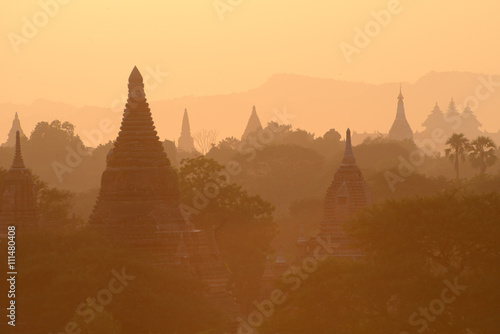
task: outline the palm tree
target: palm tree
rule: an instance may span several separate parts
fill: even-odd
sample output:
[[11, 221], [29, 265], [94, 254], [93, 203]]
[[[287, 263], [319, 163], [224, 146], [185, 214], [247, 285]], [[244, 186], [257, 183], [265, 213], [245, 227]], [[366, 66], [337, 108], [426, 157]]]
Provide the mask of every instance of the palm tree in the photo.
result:
[[446, 156], [449, 157], [452, 162], [454, 162], [454, 165], [456, 173], [456, 179], [459, 179], [459, 158], [464, 162], [469, 150], [469, 141], [462, 133], [460, 134], [453, 133], [453, 135], [448, 139], [446, 143], [449, 147], [445, 151]]
[[494, 165], [497, 159], [495, 152], [496, 146], [494, 142], [488, 137], [480, 136], [474, 140], [470, 144], [470, 151], [469, 158], [473, 167], [480, 168], [481, 175], [483, 175], [488, 167]]

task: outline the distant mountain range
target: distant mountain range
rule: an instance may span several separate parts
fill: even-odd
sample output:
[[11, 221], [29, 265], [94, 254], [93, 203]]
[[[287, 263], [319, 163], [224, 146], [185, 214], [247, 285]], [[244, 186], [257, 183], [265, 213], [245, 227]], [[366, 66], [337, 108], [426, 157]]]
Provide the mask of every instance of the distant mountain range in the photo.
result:
[[[376, 131], [387, 133], [395, 117], [400, 83], [373, 84], [343, 81], [286, 74], [276, 74], [262, 85], [244, 92], [202, 97], [189, 96], [149, 102], [160, 138], [177, 141], [180, 134], [183, 111], [188, 108], [192, 134], [202, 129], [219, 129], [219, 140], [230, 135], [240, 139], [255, 104], [263, 125], [273, 119], [279, 121], [284, 115], [295, 128], [301, 128], [320, 136], [331, 128], [336, 128], [341, 134], [348, 127], [357, 132]], [[500, 127], [500, 77], [466, 72], [431, 72], [413, 83], [402, 83], [407, 118], [414, 131], [421, 131], [423, 122], [437, 101], [445, 112], [452, 96], [459, 107], [463, 108], [468, 98], [473, 102], [473, 111], [487, 132], [497, 132]], [[5, 103], [0, 103], [1, 116], [0, 133], [0, 142], [6, 141], [15, 112], [19, 113], [22, 127], [28, 136], [38, 121], [51, 121], [55, 119], [72, 122], [84, 140], [94, 145], [114, 139], [119, 131], [124, 103], [119, 103], [115, 108], [92, 106], [77, 107], [67, 104], [39, 99], [29, 105]], [[93, 131], [94, 140], [87, 140]]]

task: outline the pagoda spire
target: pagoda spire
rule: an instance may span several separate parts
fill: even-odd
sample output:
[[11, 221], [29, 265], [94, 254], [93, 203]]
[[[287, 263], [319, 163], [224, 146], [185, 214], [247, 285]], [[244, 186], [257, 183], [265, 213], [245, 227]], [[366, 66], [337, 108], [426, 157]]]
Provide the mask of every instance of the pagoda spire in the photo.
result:
[[342, 161], [342, 165], [355, 165], [356, 163], [354, 155], [352, 150], [351, 137], [351, 133], [349, 127], [346, 132], [346, 140], [344, 156]]
[[13, 162], [12, 167], [14, 169], [24, 169], [25, 167], [21, 152], [20, 136], [20, 132], [16, 130], [16, 136], [15, 153]]
[[143, 78], [140, 72], [136, 66], [135, 65], [129, 77], [129, 84], [134, 83], [142, 84], [143, 82]]
[[413, 139], [413, 132], [406, 118], [405, 112], [404, 101], [404, 96], [403, 98], [401, 83], [400, 86], [400, 92], [398, 96], [398, 103], [396, 117], [391, 128], [389, 132], [389, 138], [396, 140]]
[[448, 106], [448, 108], [446, 112], [447, 115], [450, 116], [458, 115], [459, 113], [457, 109], [456, 104], [453, 97], [452, 97], [450, 102]]
[[406, 118], [404, 104], [404, 97], [402, 94], [402, 88], [400, 83], [400, 92], [398, 96], [398, 105], [396, 118], [404, 119], [406, 122]]
[[259, 118], [257, 114], [255, 104], [252, 108], [252, 112], [244, 132], [242, 136], [242, 140], [245, 140], [247, 136], [258, 131], [263, 129], [262, 125]]
[[187, 111], [187, 108], [185, 108], [183, 117], [182, 126], [182, 133], [190, 134], [190, 126], [189, 119]]
[[128, 98], [122, 121], [121, 127], [112, 152], [109, 158], [108, 167], [126, 167], [169, 166], [170, 162], [164, 152], [163, 148], [156, 131], [148, 103], [146, 99], [144, 88], [143, 78], [137, 67], [134, 67], [129, 77], [128, 90]]
[[26, 136], [23, 131], [21, 127], [20, 120], [17, 112], [16, 111], [15, 115], [14, 119], [13, 119], [11, 128], [8, 134], [8, 138], [6, 142], [1, 145], [1, 146], [8, 147], [13, 147], [15, 146], [16, 138], [16, 132], [19, 132], [21, 138], [26, 138]]
[[400, 101], [404, 99], [403, 95], [402, 94], [402, 85], [400, 82], [400, 92], [398, 97], [398, 101], [399, 99]]
[[194, 139], [191, 134], [190, 130], [190, 126], [188, 114], [187, 109], [185, 109], [184, 112], [181, 130], [181, 134], [178, 140], [178, 147], [179, 149], [184, 151], [189, 152], [195, 151], [194, 143]]
[[19, 227], [32, 226], [39, 222], [36, 211], [36, 190], [31, 173], [25, 166], [23, 160], [21, 153], [20, 136], [20, 132], [16, 131], [15, 152], [12, 166], [7, 172], [4, 179], [4, 183], [2, 189], [2, 196], [0, 199], [0, 238], [7, 235], [7, 226], [16, 225]]

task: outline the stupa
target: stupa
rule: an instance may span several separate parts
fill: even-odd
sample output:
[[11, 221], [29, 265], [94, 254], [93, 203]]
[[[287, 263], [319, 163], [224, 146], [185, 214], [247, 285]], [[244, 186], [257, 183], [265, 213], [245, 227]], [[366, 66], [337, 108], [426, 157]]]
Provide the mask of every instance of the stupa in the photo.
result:
[[180, 199], [177, 175], [172, 167], [156, 132], [150, 109], [145, 96], [143, 78], [135, 66], [129, 78], [128, 88], [129, 92], [120, 131], [112, 149], [108, 155], [106, 168], [102, 175], [100, 192], [89, 222], [91, 227], [102, 232], [109, 238], [136, 251], [145, 253], [153, 264], [177, 269], [207, 283], [206, 295], [228, 309], [234, 309], [233, 299], [228, 293], [226, 286], [229, 276], [213, 235], [203, 230], [195, 229], [193, 225], [184, 219], [179, 209]]

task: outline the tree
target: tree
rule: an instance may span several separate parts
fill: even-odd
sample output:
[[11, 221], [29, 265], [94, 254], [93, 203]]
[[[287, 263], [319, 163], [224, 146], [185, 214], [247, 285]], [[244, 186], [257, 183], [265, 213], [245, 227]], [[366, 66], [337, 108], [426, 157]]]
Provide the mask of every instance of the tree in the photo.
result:
[[484, 175], [487, 167], [494, 165], [497, 159], [495, 152], [496, 146], [494, 142], [488, 137], [483, 136], [479, 136], [470, 143], [470, 149], [469, 158], [473, 167], [481, 169], [480, 170], [481, 175]]
[[293, 280], [283, 281], [280, 287], [287, 297], [287, 301], [275, 308], [275, 313], [262, 333], [347, 333], [352, 334], [393, 333], [492, 334], [500, 332], [500, 323], [496, 320], [500, 302], [500, 286], [497, 278], [500, 273], [500, 245], [497, 241], [500, 237], [500, 195], [496, 193], [477, 195], [454, 190], [429, 197], [408, 198], [398, 201], [388, 201], [365, 210], [344, 226], [349, 236], [365, 255], [363, 261], [350, 261], [340, 257], [323, 263], [293, 291]]
[[450, 146], [445, 151], [446, 156], [450, 158], [450, 160], [454, 162], [454, 166], [456, 174], [456, 179], [459, 180], [459, 160], [465, 161], [469, 147], [469, 139], [465, 138], [464, 134], [458, 134], [454, 133], [447, 141], [446, 145]]
[[[164, 268], [151, 264], [146, 254], [128, 251], [121, 245], [113, 244], [98, 233], [85, 229], [72, 230], [58, 229], [36, 228], [16, 236], [16, 241], [22, 246], [17, 249], [16, 257], [23, 260], [17, 263], [19, 272], [24, 272], [18, 278], [18, 284], [23, 287], [23, 293], [16, 294], [16, 307], [19, 317], [16, 327], [19, 333], [54, 333], [67, 332], [91, 334], [183, 333], [192, 334], [209, 329], [222, 327], [224, 319], [219, 307], [203, 296], [204, 287], [203, 283], [172, 269]], [[4, 291], [8, 291], [7, 280], [1, 279], [0, 288]], [[0, 296], [0, 303], [5, 306], [8, 302], [6, 293]], [[7, 256], [1, 256], [0, 264], [3, 268], [7, 267]], [[79, 326], [70, 331], [65, 327], [74, 322]], [[0, 244], [3, 253], [6, 243], [2, 240]]]
[[195, 133], [193, 137], [195, 142], [195, 143], [199, 150], [203, 155], [207, 153], [216, 143], [218, 135], [218, 131], [216, 130], [209, 130], [203, 129]]
[[186, 159], [182, 161], [179, 173], [179, 186], [181, 191], [183, 204], [187, 207], [195, 208], [198, 204], [194, 204], [196, 198], [204, 200], [205, 204], [190, 216], [190, 221], [198, 228], [210, 231], [213, 230], [223, 258], [232, 272], [231, 289], [240, 304], [245, 308], [259, 292], [260, 286], [260, 279], [263, 272], [266, 257], [271, 251], [270, 243], [276, 233], [276, 227], [272, 217], [273, 207], [258, 195], [251, 196], [240, 186], [233, 183], [221, 174], [225, 168], [214, 160], [202, 156], [192, 159]]
[[217, 161], [222, 164], [224, 164], [231, 160], [237, 153], [238, 149], [241, 144], [241, 141], [233, 137], [226, 137], [217, 144], [217, 146], [212, 147], [209, 152], [205, 155], [207, 158], [211, 158]]
[[226, 137], [226, 138], [219, 142], [216, 148], [223, 149], [237, 150], [238, 147], [240, 143], [240, 140], [239, 140], [234, 137]]

